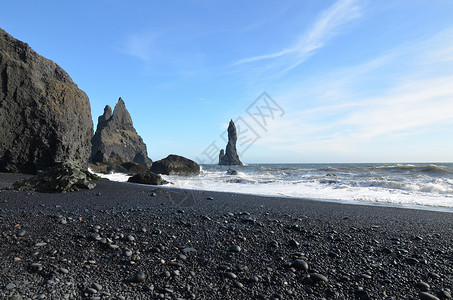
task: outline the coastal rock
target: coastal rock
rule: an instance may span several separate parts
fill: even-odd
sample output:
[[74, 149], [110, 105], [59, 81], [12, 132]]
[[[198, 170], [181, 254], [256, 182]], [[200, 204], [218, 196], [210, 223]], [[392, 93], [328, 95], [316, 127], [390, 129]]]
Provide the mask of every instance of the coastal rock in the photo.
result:
[[168, 182], [162, 179], [160, 175], [152, 173], [153, 172], [147, 171], [145, 172], [141, 172], [133, 176], [128, 179], [128, 182], [135, 183], [153, 185], [160, 185], [167, 184]]
[[56, 165], [38, 173], [39, 174], [27, 180], [20, 180], [13, 184], [9, 189], [22, 190], [26, 190], [49, 193], [61, 193], [77, 191], [80, 189], [93, 189], [96, 185], [92, 180], [99, 180], [99, 177], [73, 163], [61, 163]]
[[239, 158], [236, 147], [237, 139], [237, 133], [235, 125], [232, 119], [229, 124], [228, 131], [228, 142], [226, 146], [226, 150], [221, 149], [219, 156], [219, 165], [238, 165], [242, 166], [243, 165]]
[[191, 176], [195, 176], [200, 174], [200, 166], [195, 162], [191, 160], [181, 156], [171, 154], [165, 158], [160, 160], [153, 163], [150, 170], [156, 174], [175, 175]]
[[35, 173], [39, 170], [51, 166], [55, 163], [73, 161], [86, 168], [90, 154], [91, 140], [93, 127], [89, 100], [86, 94], [81, 90], [77, 86], [63, 69], [54, 62], [39, 55], [25, 43], [14, 38], [0, 28], [0, 129], [0, 171], [12, 172]]
[[124, 163], [131, 162], [149, 167], [153, 162], [148, 158], [146, 146], [142, 139], [137, 133], [135, 129], [130, 115], [126, 108], [123, 100], [120, 97], [113, 111], [109, 105], [105, 106], [104, 113], [98, 119], [98, 123], [95, 135], [92, 139], [92, 148], [90, 162], [95, 163], [100, 163], [110, 165], [120, 165]]
[[236, 170], [229, 168], [226, 172], [227, 175], [238, 175], [238, 172]]

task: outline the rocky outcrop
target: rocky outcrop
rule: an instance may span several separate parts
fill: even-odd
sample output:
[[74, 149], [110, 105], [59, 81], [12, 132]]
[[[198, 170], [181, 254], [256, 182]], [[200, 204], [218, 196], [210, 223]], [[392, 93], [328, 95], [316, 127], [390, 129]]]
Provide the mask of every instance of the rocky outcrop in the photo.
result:
[[195, 176], [200, 174], [200, 166], [195, 162], [191, 160], [181, 156], [175, 155], [170, 155], [165, 158], [161, 160], [157, 161], [153, 163], [150, 170], [156, 174], [175, 175], [191, 176]]
[[220, 151], [219, 158], [219, 165], [238, 165], [242, 166], [243, 165], [238, 156], [237, 151], [236, 145], [237, 141], [237, 133], [235, 125], [232, 119], [229, 124], [228, 131], [228, 142], [226, 146], [226, 151], [222, 150]]
[[149, 167], [152, 162], [148, 157], [146, 146], [142, 139], [137, 133], [133, 125], [131, 117], [126, 108], [123, 100], [120, 97], [115, 107], [113, 113], [110, 106], [107, 105], [104, 110], [104, 114], [99, 117], [96, 132], [92, 140], [92, 154], [89, 162], [96, 163], [121, 165], [128, 162], [132, 162]]
[[26, 190], [49, 193], [61, 193], [77, 191], [80, 189], [92, 189], [97, 185], [92, 180], [99, 180], [100, 178], [74, 163], [60, 163], [41, 172], [37, 175], [29, 179], [20, 180], [13, 184], [14, 185], [8, 189], [22, 190]]
[[66, 72], [54, 62], [41, 56], [31, 49], [29, 45], [14, 38], [0, 28], [0, 171], [13, 172], [33, 173], [59, 162], [73, 161], [83, 166], [87, 166], [91, 151], [91, 140], [93, 128], [90, 104], [87, 95], [81, 90], [77, 86]]
[[145, 171], [147, 172], [140, 172], [133, 176], [128, 179], [128, 182], [135, 183], [153, 185], [160, 185], [167, 184], [168, 182], [162, 179], [160, 175], [155, 174], [149, 171]]

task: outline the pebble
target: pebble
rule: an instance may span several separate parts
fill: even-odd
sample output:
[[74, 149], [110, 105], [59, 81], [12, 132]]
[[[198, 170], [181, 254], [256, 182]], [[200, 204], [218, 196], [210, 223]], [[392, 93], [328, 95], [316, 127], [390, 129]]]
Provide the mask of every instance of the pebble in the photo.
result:
[[141, 271], [138, 272], [134, 275], [133, 282], [138, 283], [140, 283], [145, 281], [146, 277], [145, 273]]
[[294, 239], [290, 239], [292, 240], [289, 240], [288, 244], [290, 244], [288, 245], [295, 248], [299, 247], [300, 243]]
[[10, 283], [6, 285], [6, 289], [8, 290], [12, 290], [12, 289], [16, 288], [16, 285], [14, 283]]
[[416, 283], [416, 287], [418, 288], [422, 291], [428, 291], [430, 289], [430, 285], [428, 283], [421, 281]]
[[230, 279], [236, 279], [237, 277], [237, 275], [232, 272], [227, 272], [225, 273], [225, 277], [226, 277]]
[[243, 288], [243, 284], [240, 282], [236, 280], [233, 282], [233, 286], [237, 288], [241, 289]]
[[35, 244], [35, 246], [40, 247], [47, 245], [47, 243], [45, 242], [39, 242]]
[[308, 263], [305, 261], [300, 259], [295, 259], [291, 265], [291, 267], [294, 267], [295, 269], [300, 270], [307, 271], [308, 269]]
[[241, 252], [242, 249], [241, 248], [239, 245], [232, 245], [229, 249], [230, 252], [237, 253]]
[[439, 298], [427, 292], [421, 292], [420, 295], [420, 299], [423, 300], [440, 300]]
[[91, 287], [97, 290], [97, 291], [101, 291], [103, 287], [101, 287], [103, 286], [97, 283], [93, 283]]
[[310, 275], [309, 273], [309, 278], [314, 282], [328, 282], [327, 276], [326, 278], [324, 275], [317, 273], [311, 273]]

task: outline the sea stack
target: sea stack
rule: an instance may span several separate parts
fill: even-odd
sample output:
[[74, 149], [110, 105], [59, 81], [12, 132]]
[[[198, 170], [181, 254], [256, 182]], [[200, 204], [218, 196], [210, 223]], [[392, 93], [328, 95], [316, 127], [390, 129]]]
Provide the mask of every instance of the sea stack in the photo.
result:
[[73, 162], [82, 167], [86, 167], [90, 156], [91, 140], [93, 129], [90, 104], [88, 97], [72, 80], [68, 74], [54, 62], [39, 55], [25, 43], [16, 39], [0, 28], [0, 171], [13, 172], [33, 173], [51, 166], [58, 162]]
[[147, 155], [147, 148], [141, 137], [137, 133], [135, 129], [130, 115], [125, 106], [125, 104], [121, 97], [120, 97], [113, 111], [108, 104], [104, 109], [104, 113], [99, 117], [96, 132], [92, 139], [92, 154], [90, 160], [92, 163], [115, 164], [121, 164], [131, 162], [150, 167], [152, 162]]
[[221, 149], [219, 156], [219, 165], [238, 165], [242, 166], [243, 165], [238, 156], [236, 146], [237, 138], [237, 134], [236, 127], [232, 119], [229, 124], [228, 131], [228, 142], [226, 146], [226, 150]]

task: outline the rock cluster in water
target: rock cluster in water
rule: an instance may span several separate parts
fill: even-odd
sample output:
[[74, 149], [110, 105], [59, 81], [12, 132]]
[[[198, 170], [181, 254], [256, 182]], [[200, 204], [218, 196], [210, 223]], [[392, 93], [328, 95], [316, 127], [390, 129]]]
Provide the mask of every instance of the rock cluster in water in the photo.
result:
[[133, 125], [131, 117], [126, 108], [123, 100], [120, 97], [112, 114], [111, 107], [107, 105], [104, 110], [104, 114], [99, 117], [96, 132], [92, 140], [92, 154], [90, 160], [92, 163], [111, 164], [120, 165], [125, 163], [132, 162], [149, 167], [152, 163], [147, 154], [147, 149], [143, 140], [137, 133]]
[[228, 142], [226, 146], [226, 150], [221, 149], [219, 156], [219, 165], [238, 165], [242, 166], [243, 165], [239, 158], [237, 151], [236, 145], [237, 141], [237, 134], [236, 127], [233, 121], [231, 120], [229, 124], [228, 131]]
[[83, 166], [87, 165], [90, 154], [91, 140], [93, 128], [90, 105], [87, 95], [75, 84], [67, 73], [54, 62], [39, 55], [25, 43], [16, 39], [0, 28], [0, 171], [12, 172], [35, 173], [39, 170], [51, 166], [56, 162], [73, 161]]

